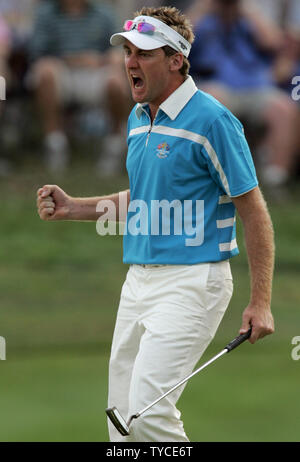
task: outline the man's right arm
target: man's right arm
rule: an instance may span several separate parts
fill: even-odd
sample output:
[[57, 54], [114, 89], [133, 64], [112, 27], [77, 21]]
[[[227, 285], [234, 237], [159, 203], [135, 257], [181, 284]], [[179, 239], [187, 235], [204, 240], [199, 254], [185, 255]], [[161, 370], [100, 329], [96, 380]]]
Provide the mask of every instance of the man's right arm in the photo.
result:
[[79, 198], [72, 197], [65, 193], [62, 189], [55, 185], [45, 185], [37, 191], [37, 205], [40, 218], [46, 221], [68, 220], [69, 221], [97, 221], [105, 213], [107, 220], [107, 208], [102, 211], [96, 211], [102, 207], [97, 207], [101, 201], [105, 202], [105, 207], [111, 202], [113, 208], [116, 213], [116, 219], [121, 222], [126, 220], [127, 211], [130, 200], [130, 194], [129, 190], [124, 191], [106, 196]]

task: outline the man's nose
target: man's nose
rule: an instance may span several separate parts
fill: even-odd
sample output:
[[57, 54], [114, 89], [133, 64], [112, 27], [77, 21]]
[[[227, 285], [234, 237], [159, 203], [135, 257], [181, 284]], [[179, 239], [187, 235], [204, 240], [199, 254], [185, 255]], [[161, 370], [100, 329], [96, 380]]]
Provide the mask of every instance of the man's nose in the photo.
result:
[[127, 57], [126, 62], [127, 69], [128, 68], [137, 68], [138, 66], [138, 62], [137, 57], [133, 54], [131, 54], [131, 55]]

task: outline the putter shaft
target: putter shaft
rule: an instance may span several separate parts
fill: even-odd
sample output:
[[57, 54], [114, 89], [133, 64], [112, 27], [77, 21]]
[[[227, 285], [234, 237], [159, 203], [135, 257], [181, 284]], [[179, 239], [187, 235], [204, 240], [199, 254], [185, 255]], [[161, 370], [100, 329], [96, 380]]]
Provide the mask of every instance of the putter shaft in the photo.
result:
[[227, 353], [228, 351], [226, 348], [212, 358], [188, 376], [179, 382], [170, 389], [165, 393], [150, 404], [140, 411], [133, 416], [132, 417], [136, 418], [143, 414], [145, 412], [150, 408], [163, 399], [182, 385], [199, 372], [209, 365], [220, 357]]
[[222, 356], [234, 349], [246, 340], [251, 336], [252, 328], [251, 328], [245, 333], [240, 335], [227, 344], [224, 349], [189, 375], [174, 386], [150, 404], [140, 411], [133, 415], [129, 419], [127, 423], [119, 412], [116, 407], [106, 409], [106, 412], [109, 418], [118, 431], [124, 436], [129, 435], [129, 425], [131, 424], [132, 420], [137, 418], [157, 403], [163, 399], [179, 387], [185, 383], [192, 377]]

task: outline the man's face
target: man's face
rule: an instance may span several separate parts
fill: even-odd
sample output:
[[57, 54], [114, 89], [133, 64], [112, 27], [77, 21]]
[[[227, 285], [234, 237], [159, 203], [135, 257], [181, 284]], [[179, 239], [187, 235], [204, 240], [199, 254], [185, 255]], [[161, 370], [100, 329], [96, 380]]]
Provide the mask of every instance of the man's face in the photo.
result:
[[167, 98], [169, 85], [171, 77], [169, 69], [169, 59], [165, 54], [162, 48], [148, 51], [142, 50], [136, 47], [130, 42], [127, 39], [124, 45], [125, 59], [125, 66], [131, 89], [132, 96], [135, 102], [141, 103], [146, 102], [158, 106]]

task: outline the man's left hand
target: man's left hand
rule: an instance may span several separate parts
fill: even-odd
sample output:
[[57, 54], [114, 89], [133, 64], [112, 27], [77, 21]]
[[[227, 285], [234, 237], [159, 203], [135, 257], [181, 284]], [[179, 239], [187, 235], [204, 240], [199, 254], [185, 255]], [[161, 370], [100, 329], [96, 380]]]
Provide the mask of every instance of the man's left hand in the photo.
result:
[[251, 326], [252, 330], [251, 336], [249, 339], [250, 343], [254, 344], [257, 340], [273, 333], [274, 331], [274, 320], [271, 311], [269, 307], [260, 307], [252, 305], [248, 305], [243, 314], [242, 321], [242, 325], [240, 330], [240, 334], [246, 333]]

